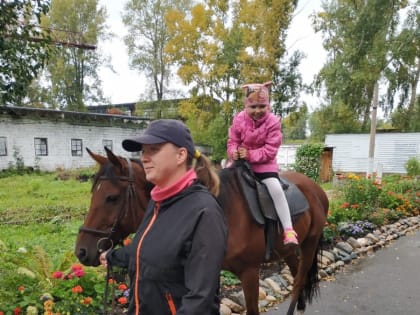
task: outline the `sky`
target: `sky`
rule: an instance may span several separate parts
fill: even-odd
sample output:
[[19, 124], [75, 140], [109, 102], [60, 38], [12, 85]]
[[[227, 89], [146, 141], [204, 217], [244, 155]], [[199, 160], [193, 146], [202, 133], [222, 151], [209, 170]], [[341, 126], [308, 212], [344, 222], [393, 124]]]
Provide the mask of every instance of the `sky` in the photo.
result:
[[[121, 19], [121, 13], [127, 0], [100, 0], [100, 4], [105, 6], [108, 14], [107, 24], [111, 27], [111, 31], [115, 34], [114, 39], [99, 43], [98, 47], [105, 54], [110, 55], [113, 71], [108, 68], [101, 68], [99, 74], [102, 81], [104, 96], [108, 98], [113, 104], [117, 104], [138, 101], [145, 88], [145, 77], [137, 72], [129, 69], [129, 60], [126, 47], [123, 41], [123, 37], [127, 32]], [[321, 10], [321, 0], [299, 0], [297, 9], [295, 10], [293, 19], [289, 29], [286, 44], [288, 54], [291, 55], [295, 50], [299, 50], [306, 55], [300, 66], [300, 71], [302, 75], [304, 83], [311, 83], [315, 74], [319, 71], [325, 61], [326, 53], [322, 46], [322, 39], [320, 34], [315, 34], [312, 28], [309, 16], [313, 13]], [[308, 103], [310, 111], [319, 104], [320, 100], [312, 96], [302, 94], [301, 98]]]

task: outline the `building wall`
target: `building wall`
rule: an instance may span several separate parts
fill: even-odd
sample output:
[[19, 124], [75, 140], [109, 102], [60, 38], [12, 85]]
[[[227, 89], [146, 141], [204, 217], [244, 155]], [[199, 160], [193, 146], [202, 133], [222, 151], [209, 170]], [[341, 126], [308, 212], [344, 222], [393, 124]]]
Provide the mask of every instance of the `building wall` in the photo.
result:
[[[86, 147], [96, 153], [104, 153], [103, 140], [112, 140], [112, 150], [115, 154], [123, 156], [131, 156], [131, 153], [124, 151], [121, 145], [122, 140], [134, 136], [140, 132], [133, 128], [111, 127], [101, 127], [86, 125], [80, 125], [59, 121], [55, 122], [46, 120], [36, 120], [24, 118], [18, 120], [5, 117], [0, 120], [0, 138], [6, 138], [7, 150], [7, 156], [0, 156], [0, 169], [7, 169], [10, 163], [16, 164], [15, 152], [19, 152], [19, 154], [23, 159], [25, 166], [37, 166], [42, 170], [48, 170], [52, 171], [58, 168], [67, 169], [71, 169], [95, 165], [94, 161], [88, 154], [85, 149]], [[47, 138], [48, 150], [48, 156], [35, 156], [35, 138]], [[71, 149], [71, 139], [82, 139], [82, 156], [72, 156]]]
[[[409, 158], [414, 157], [420, 158], [420, 133], [380, 133], [375, 135], [374, 164], [374, 170], [375, 172], [382, 168], [383, 173], [394, 173], [405, 174], [406, 172], [404, 165]], [[369, 148], [370, 134], [334, 134], [332, 135], [326, 135], [325, 144], [334, 148], [333, 159], [333, 169], [335, 173], [342, 172], [366, 172], [368, 168]]]

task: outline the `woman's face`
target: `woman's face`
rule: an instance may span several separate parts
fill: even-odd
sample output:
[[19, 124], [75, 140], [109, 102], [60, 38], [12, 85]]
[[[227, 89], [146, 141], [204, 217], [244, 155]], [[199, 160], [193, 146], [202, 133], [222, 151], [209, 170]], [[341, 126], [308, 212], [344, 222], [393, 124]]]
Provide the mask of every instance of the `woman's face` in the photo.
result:
[[176, 182], [186, 171], [187, 150], [184, 148], [180, 148], [170, 143], [162, 143], [160, 144], [142, 144], [142, 150], [141, 161], [142, 161], [147, 180], [161, 188], [164, 188], [169, 186]]
[[258, 120], [266, 115], [268, 108], [268, 106], [264, 104], [257, 104], [255, 105], [251, 105], [246, 107], [246, 111], [249, 116], [254, 120]]

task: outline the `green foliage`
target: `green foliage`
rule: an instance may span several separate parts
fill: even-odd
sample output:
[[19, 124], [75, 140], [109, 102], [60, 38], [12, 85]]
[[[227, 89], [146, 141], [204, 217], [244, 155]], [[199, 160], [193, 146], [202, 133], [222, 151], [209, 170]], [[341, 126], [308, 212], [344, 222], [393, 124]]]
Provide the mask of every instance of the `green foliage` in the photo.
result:
[[413, 158], [409, 158], [405, 164], [405, 168], [407, 172], [407, 175], [411, 176], [415, 176], [420, 175], [420, 160], [415, 157], [411, 157]]
[[316, 181], [320, 180], [319, 179], [320, 168], [321, 162], [320, 158], [324, 148], [324, 144], [317, 143], [315, 144], [305, 144], [299, 147], [296, 152], [295, 169], [298, 172], [302, 173]]
[[[53, 220], [64, 220], [70, 218], [79, 218], [86, 213], [89, 205], [91, 183], [84, 181], [82, 182], [74, 177], [72, 178], [67, 175], [65, 180], [60, 180], [55, 173], [35, 173], [37, 174], [14, 175], [0, 179], [0, 197], [2, 200], [2, 206], [0, 209], [0, 223], [10, 222], [21, 223], [34, 221], [43, 222]], [[74, 176], [79, 176], [77, 172]]]
[[48, 102], [50, 107], [63, 108], [73, 111], [85, 111], [85, 101], [92, 103], [104, 102], [101, 89], [101, 83], [98, 75], [99, 67], [105, 61], [95, 48], [100, 38], [106, 39], [109, 35], [105, 32], [105, 22], [106, 14], [105, 9], [99, 6], [99, 0], [52, 0], [51, 11], [42, 18], [42, 27], [55, 29], [54, 38], [58, 42], [69, 43], [71, 45], [62, 45], [48, 61], [46, 80], [49, 85], [44, 91], [40, 88], [40, 92], [46, 92], [47, 96], [44, 102]]
[[26, 94], [29, 86], [34, 78], [41, 72], [52, 51], [52, 47], [50, 43], [49, 31], [39, 28], [40, 19], [42, 14], [46, 14], [49, 10], [50, 0], [28, 0], [24, 1], [16, 0], [0, 2], [0, 105], [8, 104], [19, 105]]
[[232, 273], [228, 271], [222, 270], [221, 273], [221, 284], [224, 286], [232, 286], [240, 284], [240, 280]]
[[354, 174], [348, 174], [343, 185], [338, 187], [334, 198], [330, 203], [330, 208], [328, 218], [328, 224], [324, 233], [329, 239], [339, 236], [345, 237], [359, 235], [363, 234], [367, 231], [366, 227], [369, 222], [378, 226], [394, 222], [401, 218], [420, 215], [420, 196], [418, 192], [418, 183], [413, 179], [409, 179], [399, 176], [387, 176], [383, 178], [381, 184], [372, 179], [361, 178]]

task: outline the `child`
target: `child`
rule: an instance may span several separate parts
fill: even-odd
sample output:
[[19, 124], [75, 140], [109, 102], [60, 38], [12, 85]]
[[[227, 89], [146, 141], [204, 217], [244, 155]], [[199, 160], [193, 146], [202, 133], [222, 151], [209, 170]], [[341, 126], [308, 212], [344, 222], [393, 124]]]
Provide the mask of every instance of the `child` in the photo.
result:
[[270, 111], [269, 92], [272, 81], [261, 84], [247, 84], [242, 86], [245, 94], [245, 109], [234, 116], [233, 122], [229, 130], [227, 149], [228, 156], [233, 160], [243, 159], [247, 160], [256, 176], [265, 184], [272, 198], [279, 218], [282, 224], [284, 232], [284, 244], [298, 244], [297, 234], [294, 230], [291, 220], [290, 211], [285, 196], [284, 192], [278, 178], [278, 166], [276, 160], [277, 153], [282, 140], [281, 126], [280, 119]]

